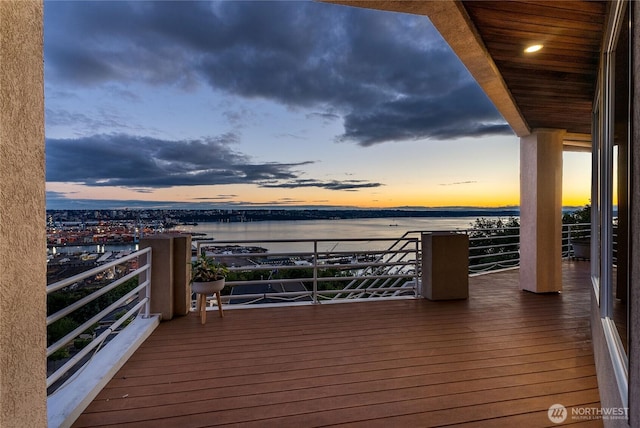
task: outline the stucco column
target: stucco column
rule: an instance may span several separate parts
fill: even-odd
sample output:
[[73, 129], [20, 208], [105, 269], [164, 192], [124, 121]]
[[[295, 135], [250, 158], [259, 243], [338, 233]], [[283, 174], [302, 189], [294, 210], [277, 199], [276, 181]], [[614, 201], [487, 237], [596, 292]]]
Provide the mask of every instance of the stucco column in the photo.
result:
[[156, 314], [160, 314], [163, 321], [171, 320], [174, 315], [174, 264], [173, 260], [174, 244], [174, 237], [165, 235], [151, 235], [140, 240], [140, 249], [151, 247], [152, 254], [151, 255], [152, 264], [151, 273], [151, 299], [150, 312]]
[[43, 34], [43, 7], [41, 1], [0, 1], [0, 428], [47, 426], [46, 391], [46, 250], [44, 136]]
[[561, 240], [562, 216], [562, 160], [564, 130], [537, 130], [520, 140], [520, 285], [523, 290], [540, 293], [562, 291]]
[[174, 304], [174, 315], [188, 315], [191, 305], [190, 279], [191, 273], [191, 245], [192, 239], [191, 235], [178, 235], [173, 238], [174, 242], [173, 255], [173, 271], [174, 277], [173, 282]]

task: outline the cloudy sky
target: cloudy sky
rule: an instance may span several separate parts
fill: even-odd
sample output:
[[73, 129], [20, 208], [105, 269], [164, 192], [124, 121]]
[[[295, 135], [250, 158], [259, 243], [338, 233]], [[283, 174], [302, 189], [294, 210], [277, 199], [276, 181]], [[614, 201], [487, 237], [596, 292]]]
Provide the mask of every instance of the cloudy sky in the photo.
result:
[[[189, 205], [205, 207], [340, 206], [375, 207], [497, 206], [518, 204], [519, 144], [515, 135], [426, 18], [303, 1], [251, 2], [77, 2], [45, 1], [45, 78], [47, 191], [49, 208], [72, 207], [79, 208]], [[565, 205], [588, 203], [589, 185], [582, 183], [589, 156], [565, 155]]]

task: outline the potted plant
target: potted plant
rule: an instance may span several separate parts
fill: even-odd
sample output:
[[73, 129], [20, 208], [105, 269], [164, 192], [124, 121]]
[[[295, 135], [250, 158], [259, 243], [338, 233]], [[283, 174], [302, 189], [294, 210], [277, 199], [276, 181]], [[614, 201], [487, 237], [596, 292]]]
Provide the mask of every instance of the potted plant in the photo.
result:
[[197, 299], [196, 308], [200, 313], [201, 319], [201, 323], [204, 324], [206, 320], [206, 296], [210, 294], [216, 294], [220, 316], [223, 317], [223, 315], [220, 292], [225, 286], [225, 277], [228, 272], [228, 268], [211, 257], [202, 254], [192, 262], [191, 281], [192, 292], [197, 294]]
[[192, 262], [192, 266], [191, 277], [192, 283], [206, 283], [216, 281], [223, 280], [228, 273], [228, 269], [225, 265], [218, 262], [215, 259], [204, 254], [202, 254]]
[[569, 213], [563, 215], [563, 224], [568, 224], [569, 241], [572, 250], [574, 259], [579, 259], [590, 260], [590, 244], [591, 222], [591, 206], [588, 204], [576, 211]]
[[590, 260], [590, 237], [580, 237], [571, 240], [571, 244], [573, 251], [573, 256], [575, 259], [579, 259]]

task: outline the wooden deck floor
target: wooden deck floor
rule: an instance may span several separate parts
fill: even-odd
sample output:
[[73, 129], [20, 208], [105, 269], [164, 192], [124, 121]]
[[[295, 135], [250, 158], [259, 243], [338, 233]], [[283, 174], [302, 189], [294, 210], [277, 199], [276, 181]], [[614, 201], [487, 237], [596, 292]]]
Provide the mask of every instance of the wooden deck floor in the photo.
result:
[[470, 278], [470, 300], [442, 302], [410, 300], [227, 311], [224, 320], [211, 311], [206, 325], [200, 325], [196, 313], [161, 324], [80, 417], [74, 426], [202, 427], [207, 426], [278, 427], [352, 426], [357, 427], [416, 427], [439, 426], [474, 427], [532, 427], [555, 426], [547, 416], [548, 407], [557, 403], [567, 407], [569, 415], [565, 423], [574, 426], [603, 426], [600, 420], [577, 420], [571, 416], [571, 409], [600, 407], [589, 329], [588, 262], [567, 262], [564, 267], [564, 290], [562, 294], [538, 295], [518, 290], [518, 270]]

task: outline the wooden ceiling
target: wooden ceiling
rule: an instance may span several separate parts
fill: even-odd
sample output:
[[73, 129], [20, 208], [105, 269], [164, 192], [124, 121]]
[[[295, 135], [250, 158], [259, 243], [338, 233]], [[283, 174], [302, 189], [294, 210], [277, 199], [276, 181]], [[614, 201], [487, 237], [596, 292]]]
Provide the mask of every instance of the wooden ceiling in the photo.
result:
[[[463, 5], [488, 51], [529, 128], [549, 128], [566, 129], [568, 133], [591, 134], [591, 114], [596, 85], [599, 57], [606, 16], [606, 1], [543, 1], [462, 1]], [[526, 54], [524, 48], [535, 43], [544, 44], [543, 49], [536, 53]]]

